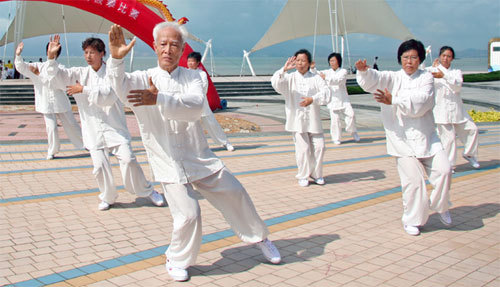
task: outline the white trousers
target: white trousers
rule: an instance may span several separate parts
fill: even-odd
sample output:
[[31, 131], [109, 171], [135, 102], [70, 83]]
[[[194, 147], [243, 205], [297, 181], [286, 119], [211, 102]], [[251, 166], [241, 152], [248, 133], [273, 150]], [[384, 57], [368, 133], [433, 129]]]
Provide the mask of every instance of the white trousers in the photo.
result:
[[43, 114], [46, 126], [47, 137], [48, 145], [48, 150], [47, 154], [52, 156], [59, 152], [60, 148], [60, 142], [57, 127], [57, 117], [61, 122], [68, 138], [77, 149], [83, 149], [83, 145], [81, 129], [74, 116], [72, 112], [69, 111], [64, 113], [57, 113]]
[[115, 186], [111, 163], [109, 156], [110, 151], [119, 160], [121, 174], [125, 189], [129, 192], [138, 196], [139, 197], [145, 197], [150, 195], [153, 190], [152, 184], [146, 179], [142, 169], [137, 161], [130, 144], [124, 144], [111, 148], [92, 150], [90, 152], [94, 168], [93, 173], [97, 181], [100, 192], [99, 198], [109, 204], [113, 204], [117, 198], [118, 194]]
[[201, 117], [201, 122], [202, 126], [208, 133], [208, 134], [216, 144], [224, 146], [226, 146], [229, 142], [226, 135], [223, 130], [219, 123], [217, 121], [213, 113], [210, 113], [209, 115]]
[[163, 190], [173, 219], [173, 228], [171, 242], [165, 254], [173, 266], [185, 269], [195, 264], [202, 240], [202, 224], [200, 208], [194, 188], [216, 208], [220, 211], [235, 233], [243, 241], [249, 243], [255, 243], [267, 238], [269, 232], [266, 225], [259, 216], [248, 194], [241, 184], [226, 167], [210, 176], [188, 184], [174, 184], [162, 183]]
[[437, 124], [437, 129], [442, 143], [448, 155], [448, 158], [452, 166], [456, 166], [456, 136], [464, 145], [464, 155], [473, 157], [477, 159], [478, 153], [478, 129], [474, 122], [468, 119], [466, 122], [458, 124]]
[[[397, 166], [400, 177], [402, 189], [403, 209], [402, 224], [414, 226], [422, 226], [427, 222], [429, 215], [429, 210], [433, 210], [439, 213], [447, 211], [451, 205], [450, 198], [451, 174], [451, 166], [449, 162], [445, 151], [441, 150], [432, 157], [427, 158], [401, 157], [396, 157]], [[433, 189], [429, 199], [426, 188], [425, 177], [426, 172]]]
[[342, 118], [344, 119], [346, 132], [351, 134], [357, 131], [355, 124], [355, 118], [354, 111], [350, 104], [346, 104], [344, 109], [340, 110], [334, 110], [330, 109], [330, 116], [331, 122], [330, 127], [331, 141], [341, 141], [342, 131]]
[[297, 179], [307, 179], [310, 177], [317, 179], [323, 177], [323, 161], [325, 150], [325, 146], [324, 135], [321, 133], [302, 133], [294, 132], [293, 137], [295, 145], [295, 150], [296, 160], [298, 168], [298, 172], [296, 176]]

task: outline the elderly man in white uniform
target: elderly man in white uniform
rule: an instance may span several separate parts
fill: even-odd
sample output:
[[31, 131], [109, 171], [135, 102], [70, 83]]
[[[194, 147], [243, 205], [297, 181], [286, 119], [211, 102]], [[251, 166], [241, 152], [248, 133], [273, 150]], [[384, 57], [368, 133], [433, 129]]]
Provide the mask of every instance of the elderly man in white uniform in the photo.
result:
[[435, 60], [432, 67], [426, 68], [433, 73], [436, 96], [436, 103], [433, 112], [439, 135], [446, 151], [450, 162], [454, 170], [456, 163], [456, 138], [457, 136], [464, 145], [463, 157], [475, 168], [481, 167], [477, 160], [478, 152], [478, 128], [464, 108], [460, 93], [463, 81], [462, 72], [458, 69], [451, 69], [451, 63], [455, 57], [454, 49], [448, 46], [444, 46], [440, 50], [439, 58]]
[[[154, 190], [152, 184], [146, 178], [132, 150], [131, 143], [131, 137], [127, 127], [123, 105], [119, 100], [106, 77], [106, 66], [103, 61], [105, 53], [105, 45], [103, 41], [97, 38], [88, 38], [81, 44], [88, 67], [73, 67], [68, 69], [58, 66], [49, 47], [49, 64], [47, 71], [51, 86], [63, 87], [67, 86], [67, 93], [75, 98], [78, 106], [81, 120], [85, 147], [89, 150], [94, 167], [93, 173], [96, 178], [100, 192], [99, 197], [101, 201], [98, 206], [98, 210], [108, 210], [115, 202], [118, 196], [114, 181], [109, 153], [115, 154], [119, 162], [123, 183], [127, 191], [140, 197], [149, 197], [155, 206], [164, 206], [164, 201], [161, 195]], [[58, 40], [50, 43], [55, 47], [60, 45]]]
[[331, 68], [331, 69], [320, 71], [319, 75], [325, 80], [332, 91], [332, 97], [330, 102], [328, 105], [331, 120], [330, 129], [331, 138], [334, 144], [341, 145], [342, 127], [341, 117], [343, 117], [345, 122], [345, 130], [352, 135], [355, 142], [359, 142], [360, 140], [355, 124], [355, 118], [354, 111], [350, 103], [349, 96], [347, 92], [346, 82], [347, 80], [347, 70], [340, 68], [342, 65], [342, 56], [338, 53], [331, 53], [328, 57], [328, 62]]
[[[298, 172], [296, 176], [299, 185], [305, 187], [309, 185], [309, 176], [316, 182], [314, 183], [321, 185], [326, 184], [323, 175], [323, 160], [325, 149], [324, 137], [320, 114], [320, 105], [325, 105], [331, 100], [331, 92], [328, 86], [320, 76], [311, 72], [310, 69], [312, 59], [309, 51], [302, 49], [295, 53], [293, 57], [288, 58], [284, 66], [273, 74], [271, 81], [273, 87], [278, 93], [283, 95], [285, 99], [285, 106], [286, 120], [285, 129], [293, 134]], [[297, 70], [292, 73], [288, 73], [292, 68]]]
[[[418, 68], [420, 63], [425, 59], [425, 52], [423, 44], [416, 40], [409, 40], [402, 43], [398, 50], [398, 61], [402, 66], [402, 70], [395, 72], [387, 71], [381, 72], [368, 68], [366, 61], [360, 60], [356, 62], [358, 84], [366, 91], [374, 94], [375, 100], [381, 104], [381, 113], [387, 140], [387, 150], [390, 155], [395, 156], [402, 187], [403, 206], [404, 210], [402, 220], [405, 231], [412, 236], [420, 233], [419, 226], [423, 226], [429, 218], [429, 208], [439, 213], [441, 221], [448, 227], [452, 223], [449, 211], [450, 204], [451, 167], [446, 154], [437, 135], [432, 110], [434, 106], [434, 88], [432, 74]], [[426, 190], [425, 173], [427, 173], [430, 182], [434, 187], [429, 200]]]
[[126, 45], [121, 26], [113, 25], [109, 33], [111, 57], [108, 61], [108, 75], [114, 88], [122, 101], [132, 108], [138, 121], [143, 142], [156, 180], [161, 182], [173, 219], [173, 228], [171, 242], [166, 252], [166, 270], [175, 281], [184, 281], [189, 279], [187, 268], [195, 263], [201, 245], [202, 233], [201, 211], [193, 189], [198, 191], [215, 207], [221, 212], [237, 235], [245, 242], [258, 244], [267, 260], [275, 264], [281, 261], [280, 253], [268, 238], [268, 229], [257, 213], [255, 208], [245, 189], [218, 157], [209, 149], [200, 121], [203, 105], [203, 92], [202, 83], [198, 72], [177, 66], [184, 49], [187, 33], [177, 22], [163, 22], [156, 25], [153, 31], [155, 51], [158, 57], [158, 66], [146, 71], [124, 72], [124, 58], [134, 44], [135, 40]]
[[[53, 159], [55, 154], [59, 152], [60, 148], [60, 141], [57, 129], [57, 120], [59, 117], [68, 138], [77, 149], [83, 149], [82, 134], [81, 129], [73, 114], [70, 101], [63, 89], [53, 89], [49, 88], [46, 74], [40, 74], [40, 71], [44, 70], [48, 62], [27, 63], [23, 61], [21, 55], [24, 45], [21, 41], [16, 50], [15, 66], [18, 71], [25, 76], [30, 78], [33, 82], [35, 95], [35, 110], [43, 114], [46, 126], [48, 149], [46, 158], [49, 160]], [[57, 57], [61, 52], [61, 48], [57, 52]]]
[[206, 96], [208, 88], [208, 80], [206, 72], [202, 70], [199, 66], [201, 61], [201, 54], [198, 52], [193, 52], [188, 55], [187, 64], [188, 68], [199, 72], [203, 85], [204, 98], [203, 109], [201, 117], [201, 123], [204, 128], [215, 143], [221, 145], [229, 151], [235, 151], [234, 147], [232, 146], [219, 123], [217, 121], [212, 111], [209, 106], [208, 101]]

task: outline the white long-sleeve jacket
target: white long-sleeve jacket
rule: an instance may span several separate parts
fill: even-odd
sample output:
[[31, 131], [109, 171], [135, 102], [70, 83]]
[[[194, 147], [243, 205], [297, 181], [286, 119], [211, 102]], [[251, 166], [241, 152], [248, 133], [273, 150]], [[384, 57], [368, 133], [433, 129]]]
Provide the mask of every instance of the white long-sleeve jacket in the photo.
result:
[[[271, 82], [273, 87], [278, 93], [283, 95], [285, 99], [285, 106], [286, 120], [285, 129], [291, 132], [308, 133], [323, 133], [320, 114], [320, 105], [326, 105], [331, 99], [331, 91], [325, 82], [320, 76], [309, 71], [303, 75], [297, 71], [290, 73], [286, 73], [282, 67], [272, 75]], [[313, 97], [313, 103], [306, 107], [301, 107], [299, 104], [303, 97]]]
[[94, 71], [91, 66], [84, 67], [60, 68], [54, 60], [49, 60], [50, 65], [48, 67], [47, 72], [49, 76], [50, 85], [55, 87], [64, 88], [70, 85], [75, 85], [77, 81], [83, 86], [83, 92], [78, 94], [73, 95], [78, 105], [82, 128], [83, 141], [86, 148], [90, 150], [100, 149], [113, 147], [130, 142], [131, 138], [129, 131], [126, 124], [126, 119], [123, 106], [113, 90], [109, 81], [106, 77], [106, 66], [104, 62], [98, 71]]
[[392, 105], [381, 104], [381, 113], [387, 139], [387, 150], [390, 155], [401, 157], [411, 156], [419, 158], [430, 157], [443, 148], [436, 132], [435, 124], [432, 110], [434, 106], [434, 91], [433, 78], [432, 74], [423, 70], [418, 70], [411, 75], [408, 75], [402, 70], [396, 72], [386, 71], [380, 72], [369, 68], [367, 71], [358, 71], [356, 76], [358, 84], [367, 92], [374, 93], [377, 89], [384, 90], [386, 87], [392, 95]]
[[[30, 78], [33, 82], [35, 94], [35, 109], [37, 112], [45, 114], [60, 113], [71, 111], [71, 104], [67, 95], [66, 94], [65, 89], [53, 89], [49, 88], [48, 79], [46, 72], [46, 68], [49, 64], [48, 62], [38, 63], [26, 63], [23, 61], [21, 56], [16, 56], [15, 61], [16, 69], [22, 74]], [[40, 74], [36, 75], [30, 71], [30, 65], [38, 68]]]
[[340, 110], [345, 109], [345, 105], [350, 103], [349, 97], [347, 91], [346, 83], [347, 79], [347, 69], [338, 68], [337, 70], [330, 69], [321, 71], [325, 76], [325, 80], [327, 84], [330, 88], [332, 92], [331, 100], [328, 104], [328, 108], [331, 110]]
[[462, 72], [457, 69], [447, 69], [441, 65], [437, 67], [432, 67], [426, 68], [431, 72], [439, 70], [444, 74], [443, 78], [435, 78], [434, 83], [436, 95], [436, 103], [433, 112], [436, 124], [462, 123], [471, 119], [464, 107], [460, 94], [463, 81]]
[[212, 110], [211, 110], [209, 105], [207, 96], [208, 86], [208, 81], [207, 74], [201, 69], [197, 69], [196, 71], [198, 72], [202, 81], [203, 92], [204, 98], [203, 104], [203, 108], [201, 116], [204, 117], [209, 115], [212, 114]]
[[[200, 121], [203, 105], [203, 89], [201, 80], [198, 72], [181, 67], [176, 68], [171, 74], [159, 67], [153, 68], [146, 71], [136, 71], [132, 73], [125, 73], [123, 59], [117, 59], [109, 58], [108, 63], [108, 76], [114, 88], [122, 101], [132, 108], [138, 121], [142, 138], [155, 180], [167, 183], [178, 183], [183, 184], [195, 181], [210, 176], [224, 167], [223, 162], [209, 149]], [[127, 101], [126, 96], [130, 90], [149, 88], [149, 77], [159, 91], [156, 105], [133, 107]]]

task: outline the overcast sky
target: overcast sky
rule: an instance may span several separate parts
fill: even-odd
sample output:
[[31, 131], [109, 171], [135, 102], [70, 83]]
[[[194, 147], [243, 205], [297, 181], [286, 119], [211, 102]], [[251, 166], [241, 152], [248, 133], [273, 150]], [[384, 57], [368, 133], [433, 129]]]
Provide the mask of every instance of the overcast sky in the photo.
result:
[[[386, 0], [395, 13], [414, 35], [426, 45], [432, 45], [434, 50], [443, 45], [449, 45], [460, 51], [471, 49], [481, 50], [482, 56], [486, 55], [488, 41], [494, 37], [500, 37], [500, 0]], [[278, 15], [287, 0], [163, 0], [175, 18], [186, 17], [191, 21], [186, 25], [191, 33], [204, 40], [213, 39], [213, 51], [216, 56], [241, 56], [243, 49], [249, 50], [255, 45]], [[393, 55], [401, 41], [378, 36], [363, 34], [350, 34], [348, 39], [352, 55]], [[300, 47], [312, 48], [312, 38], [294, 40], [258, 51], [252, 56], [276, 56], [281, 53], [292, 53]], [[8, 25], [8, 14], [11, 3], [7, 2], [0, 2], [0, 33], [3, 34]], [[30, 50], [30, 47], [37, 46], [46, 41], [47, 37], [24, 40], [26, 48], [25, 55], [35, 55], [37, 50]], [[69, 36], [70, 48], [78, 55], [79, 48], [74, 49], [70, 47], [78, 47], [83, 39], [88, 36], [82, 34]], [[153, 55], [149, 47], [143, 43], [137, 47], [137, 55]], [[321, 37], [317, 44], [326, 51], [330, 49], [330, 37]], [[203, 50], [202, 46], [191, 43], [196, 50]], [[309, 0], [313, 6], [316, 1]]]

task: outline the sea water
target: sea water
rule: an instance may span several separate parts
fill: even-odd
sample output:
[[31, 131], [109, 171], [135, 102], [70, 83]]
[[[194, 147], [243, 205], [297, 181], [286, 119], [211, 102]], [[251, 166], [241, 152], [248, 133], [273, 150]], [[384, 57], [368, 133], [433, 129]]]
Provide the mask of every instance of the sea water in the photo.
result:
[[[208, 72], [213, 76], [228, 76], [251, 75], [248, 63], [239, 57], [214, 57], [213, 59], [209, 58], [205, 59], [204, 65]], [[259, 75], [271, 75], [285, 64], [287, 57], [251, 57], [251, 63], [256, 74]], [[478, 58], [458, 58], [453, 61], [452, 67], [461, 70], [465, 73], [482, 72], [487, 72], [487, 58], [476, 57]], [[157, 61], [156, 57], [135, 57], [131, 66], [130, 57], [126, 57], [126, 71], [143, 70], [157, 66]], [[402, 68], [397, 62], [396, 57], [392, 58], [384, 58], [380, 57], [377, 61], [380, 70], [388, 70], [395, 71]], [[61, 56], [58, 61], [64, 65], [69, 67], [78, 66], [85, 66], [87, 65], [83, 57], [67, 57]], [[356, 59], [343, 58], [343, 67], [349, 70], [349, 67], [354, 67]], [[316, 64], [317, 69], [321, 70], [329, 68], [326, 61], [318, 61]], [[427, 67], [432, 65], [431, 59], [428, 59], [424, 62]], [[368, 65], [373, 65], [373, 60], [367, 60]], [[25, 61], [31, 60], [38, 61], [25, 56]]]

